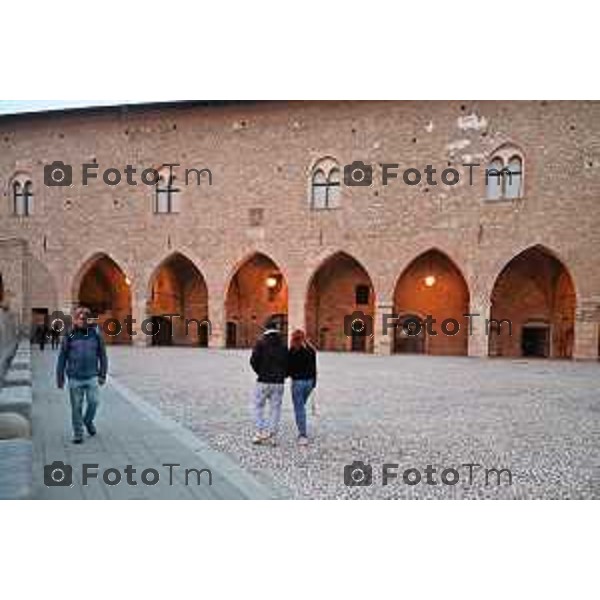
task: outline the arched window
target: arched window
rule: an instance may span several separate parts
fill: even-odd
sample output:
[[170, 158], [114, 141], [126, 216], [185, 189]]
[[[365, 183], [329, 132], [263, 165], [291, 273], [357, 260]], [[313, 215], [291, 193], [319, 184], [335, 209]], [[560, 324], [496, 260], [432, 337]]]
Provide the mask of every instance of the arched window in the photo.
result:
[[13, 212], [16, 216], [25, 217], [30, 216], [33, 211], [33, 191], [32, 182], [29, 180], [24, 181], [15, 180], [12, 187], [13, 193]]
[[327, 158], [320, 161], [315, 165], [312, 172], [310, 205], [313, 210], [324, 210], [334, 208], [339, 206], [340, 190], [340, 171], [336, 162], [332, 159]]
[[312, 186], [312, 201], [311, 205], [313, 209], [319, 209], [326, 208], [327, 204], [327, 178], [322, 170], [318, 169], [313, 175]]
[[22, 202], [22, 184], [18, 181], [13, 182], [13, 213], [16, 215], [20, 215], [21, 206]]
[[339, 206], [340, 186], [340, 170], [337, 168], [335, 168], [330, 171], [328, 179], [328, 185], [327, 189], [328, 193], [328, 198], [327, 207], [330, 208]]
[[502, 173], [503, 163], [500, 158], [496, 158], [489, 163], [486, 175], [486, 195], [488, 200], [495, 200], [501, 198], [502, 186]]
[[155, 203], [154, 210], [155, 214], [168, 214], [180, 212], [177, 200], [177, 195], [180, 190], [175, 187], [175, 176], [173, 176], [169, 173], [165, 173], [160, 175], [155, 192]]
[[486, 198], [490, 200], [513, 199], [519, 198], [523, 196], [523, 159], [521, 153], [513, 146], [508, 144], [496, 150], [493, 154], [494, 158], [489, 163], [486, 170]]
[[503, 179], [504, 187], [504, 197], [509, 199], [518, 198], [521, 196], [522, 168], [522, 160], [517, 156], [513, 156], [510, 160], [507, 167], [509, 173], [507, 173]]
[[31, 181], [27, 181], [23, 188], [23, 213], [26, 217], [33, 213], [33, 189]]

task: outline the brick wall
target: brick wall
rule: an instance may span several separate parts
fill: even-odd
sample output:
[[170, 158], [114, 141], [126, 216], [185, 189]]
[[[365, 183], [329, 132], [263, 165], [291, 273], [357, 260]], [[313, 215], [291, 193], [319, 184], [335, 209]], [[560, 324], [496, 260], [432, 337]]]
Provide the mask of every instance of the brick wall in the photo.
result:
[[[32, 303], [46, 302], [49, 309], [68, 307], [74, 302], [73, 284], [86, 260], [100, 251], [109, 254], [131, 281], [132, 305], [137, 316], [147, 311], [149, 281], [158, 266], [176, 250], [190, 259], [203, 275], [208, 291], [208, 309], [214, 330], [213, 345], [224, 344], [228, 284], [240, 261], [258, 251], [270, 257], [285, 277], [290, 322], [304, 324], [310, 279], [327, 258], [342, 250], [363, 265], [374, 288], [374, 305], [393, 305], [397, 280], [415, 258], [435, 247], [450, 257], [466, 281], [472, 309], [485, 308], [499, 274], [509, 261], [527, 248], [541, 244], [558, 257], [572, 278], [576, 302], [571, 353], [578, 358], [597, 358], [600, 282], [597, 254], [600, 244], [598, 199], [600, 195], [600, 103], [594, 102], [314, 102], [264, 103], [56, 113], [0, 119], [0, 234], [3, 240], [24, 240], [24, 250], [9, 250], [5, 243], [0, 249], [0, 273], [23, 322], [29, 320]], [[191, 168], [210, 167], [214, 184], [183, 187], [178, 199], [180, 214], [153, 215], [154, 190], [143, 185], [110, 187], [97, 180], [67, 188], [43, 186], [43, 165], [58, 159], [73, 165], [78, 180], [81, 162], [98, 162], [102, 170], [132, 164], [139, 170], [173, 161]], [[487, 202], [482, 174], [469, 186], [466, 168], [458, 186], [440, 185], [440, 170], [469, 161], [485, 163], [506, 143], [518, 148], [524, 159], [524, 195], [518, 200]], [[372, 187], [342, 187], [337, 210], [316, 212], [309, 209], [311, 167], [323, 157], [332, 157], [342, 166], [355, 160], [375, 165]], [[439, 185], [405, 186], [400, 178], [381, 186], [379, 163], [400, 162], [401, 168], [435, 166]], [[27, 219], [11, 215], [10, 183], [19, 172], [30, 175], [34, 185], [34, 214]], [[469, 338], [470, 354], [484, 354], [486, 345]], [[47, 282], [32, 291], [33, 280]]]

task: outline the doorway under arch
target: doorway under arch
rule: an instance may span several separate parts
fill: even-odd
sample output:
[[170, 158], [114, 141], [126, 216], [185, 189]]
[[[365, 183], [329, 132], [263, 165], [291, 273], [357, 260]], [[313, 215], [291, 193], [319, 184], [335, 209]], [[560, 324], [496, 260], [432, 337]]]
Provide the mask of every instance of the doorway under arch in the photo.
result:
[[[375, 297], [372, 281], [366, 269], [352, 256], [344, 252], [338, 252], [325, 260], [313, 275], [308, 289], [305, 310], [307, 335], [321, 350], [373, 352], [373, 340]], [[363, 321], [367, 329], [362, 331]]]
[[[393, 351], [399, 353], [414, 353], [438, 355], [468, 355], [468, 323], [463, 315], [469, 312], [469, 301], [470, 296], [467, 283], [459, 268], [446, 254], [436, 249], [431, 249], [416, 257], [402, 273], [397, 282], [394, 295], [394, 314], [399, 316], [393, 338]], [[409, 327], [404, 327], [407, 316], [422, 322], [418, 335], [408, 335]], [[436, 320], [429, 329], [437, 335], [428, 335], [423, 321], [429, 317]], [[453, 321], [459, 324], [458, 330]]]
[[[573, 353], [576, 294], [572, 278], [567, 268], [551, 251], [541, 246], [534, 246], [515, 256], [503, 269], [497, 278], [491, 296], [491, 325], [489, 344], [490, 356], [570, 358]], [[506, 321], [510, 322], [512, 332], [511, 336]]]
[[87, 262], [81, 269], [76, 281], [75, 303], [88, 307], [98, 320], [98, 324], [102, 330], [104, 338], [107, 343], [131, 343], [131, 337], [128, 333], [125, 321], [131, 314], [131, 294], [129, 280], [124, 272], [114, 260], [105, 254], [99, 254]]
[[171, 345], [207, 347], [210, 333], [210, 327], [208, 319], [208, 291], [204, 277], [192, 261], [181, 253], [177, 252], [168, 257], [157, 267], [150, 280], [147, 313], [153, 325], [152, 345]]
[[231, 348], [251, 348], [268, 323], [275, 323], [280, 329], [283, 336], [287, 339], [288, 291], [287, 282], [281, 270], [271, 258], [261, 253], [254, 253], [243, 261], [232, 276], [227, 290], [225, 302], [226, 326], [226, 347]]

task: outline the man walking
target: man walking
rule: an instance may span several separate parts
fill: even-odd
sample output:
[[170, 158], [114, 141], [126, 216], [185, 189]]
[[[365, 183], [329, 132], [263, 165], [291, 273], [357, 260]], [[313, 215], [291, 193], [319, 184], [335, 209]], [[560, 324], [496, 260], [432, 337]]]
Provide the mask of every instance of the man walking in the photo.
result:
[[[78, 444], [83, 443], [83, 431], [84, 425], [91, 437], [97, 433], [94, 423], [99, 396], [98, 385], [104, 385], [106, 381], [108, 363], [104, 341], [98, 332], [98, 328], [88, 323], [90, 313], [88, 309], [79, 306], [74, 312], [72, 332], [63, 339], [57, 363], [56, 374], [58, 387], [63, 390], [65, 383], [65, 370], [67, 375], [72, 415], [72, 425], [74, 434], [73, 443]], [[87, 405], [84, 416], [83, 411], [84, 401]]]
[[50, 328], [50, 332], [51, 346], [52, 350], [57, 349], [59, 346], [59, 341], [60, 331], [58, 330], [57, 323], [53, 323]]
[[[282, 401], [284, 392], [284, 383], [287, 373], [288, 350], [275, 323], [268, 323], [262, 337], [257, 341], [251, 356], [250, 363], [257, 376], [257, 381], [254, 399], [254, 413], [256, 432], [253, 440], [254, 444], [276, 445], [276, 437], [280, 422]], [[269, 416], [265, 419], [264, 414], [267, 403]]]

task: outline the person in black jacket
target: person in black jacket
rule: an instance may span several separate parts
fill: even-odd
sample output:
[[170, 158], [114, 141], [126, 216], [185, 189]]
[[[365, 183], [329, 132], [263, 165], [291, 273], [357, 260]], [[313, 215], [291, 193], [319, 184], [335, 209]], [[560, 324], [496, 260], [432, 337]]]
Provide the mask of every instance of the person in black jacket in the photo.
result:
[[60, 344], [60, 331], [59, 331], [56, 323], [51, 326], [49, 330], [49, 334], [51, 342], [51, 347], [53, 350], [59, 348]]
[[316, 360], [316, 349], [307, 341], [304, 331], [298, 329], [293, 332], [291, 338], [291, 345], [288, 358], [288, 374], [292, 380], [292, 385], [291, 389], [296, 423], [299, 435], [298, 440], [299, 445], [307, 445], [308, 441], [307, 435], [306, 404], [310, 395], [316, 386], [317, 373]]
[[[281, 415], [281, 408], [284, 391], [284, 382], [287, 375], [288, 364], [288, 350], [276, 326], [270, 323], [256, 344], [252, 352], [250, 363], [257, 376], [257, 381], [254, 399], [254, 415], [256, 432], [252, 443], [261, 444], [276, 445], [276, 437]], [[264, 412], [267, 402], [269, 406], [269, 417], [265, 419]]]

